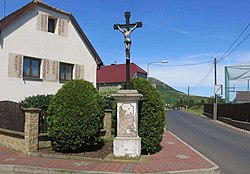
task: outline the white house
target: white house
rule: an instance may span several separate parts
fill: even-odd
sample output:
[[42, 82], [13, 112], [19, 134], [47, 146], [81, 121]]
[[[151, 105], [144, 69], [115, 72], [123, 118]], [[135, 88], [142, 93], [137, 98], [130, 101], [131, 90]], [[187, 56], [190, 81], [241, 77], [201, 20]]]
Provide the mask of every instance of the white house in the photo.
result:
[[0, 20], [0, 100], [6, 100], [19, 101], [28, 96], [40, 94], [55, 94], [65, 81], [73, 79], [83, 79], [92, 82], [96, 87], [96, 70], [102, 62], [96, 51], [71, 13], [63, 11], [38, 0], [35, 0]]

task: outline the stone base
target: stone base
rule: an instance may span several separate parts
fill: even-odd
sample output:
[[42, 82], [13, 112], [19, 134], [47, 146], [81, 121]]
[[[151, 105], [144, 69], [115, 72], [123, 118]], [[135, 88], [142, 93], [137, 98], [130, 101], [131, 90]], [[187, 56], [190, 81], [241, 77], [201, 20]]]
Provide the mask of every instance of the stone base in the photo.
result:
[[113, 146], [113, 152], [115, 157], [130, 158], [140, 158], [141, 152], [141, 138], [139, 137], [117, 137], [114, 139]]

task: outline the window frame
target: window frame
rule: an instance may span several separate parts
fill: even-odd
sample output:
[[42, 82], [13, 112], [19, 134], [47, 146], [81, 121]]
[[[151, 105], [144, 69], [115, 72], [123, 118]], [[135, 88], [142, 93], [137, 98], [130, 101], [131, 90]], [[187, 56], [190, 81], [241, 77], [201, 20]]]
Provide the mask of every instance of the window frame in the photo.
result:
[[[59, 73], [59, 82], [63, 82], [73, 80], [73, 74], [74, 64], [72, 64], [68, 63], [60, 62]], [[66, 71], [67, 66], [70, 66], [71, 68], [71, 74], [70, 78], [72, 78], [70, 80], [66, 78], [66, 74], [67, 76]], [[64, 70], [63, 74], [63, 78], [61, 78], [61, 68], [63, 65], [63, 72]]]
[[[42, 60], [41, 59], [27, 56], [24, 56], [23, 59], [23, 78], [39, 79], [40, 79], [41, 71], [41, 64]], [[33, 75], [32, 68], [32, 61], [38, 61], [38, 68], [37, 66], [38, 70], [38, 75], [36, 76], [37, 75]], [[24, 64], [25, 60], [25, 59], [29, 59], [30, 63], [29, 64], [29, 73], [27, 76], [25, 73], [25, 65], [24, 67], [25, 63]]]
[[[51, 17], [53, 16], [48, 16], [48, 32], [51, 33], [56, 33], [57, 23], [57, 18]], [[54, 21], [53, 22], [54, 25], [52, 25], [53, 27], [53, 31], [51, 30], [50, 32], [50, 21]]]

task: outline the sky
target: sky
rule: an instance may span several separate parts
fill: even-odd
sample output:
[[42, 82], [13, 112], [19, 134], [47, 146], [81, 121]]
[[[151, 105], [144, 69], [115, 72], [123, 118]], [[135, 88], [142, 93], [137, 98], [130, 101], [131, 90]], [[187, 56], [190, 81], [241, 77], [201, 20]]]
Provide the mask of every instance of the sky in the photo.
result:
[[[131, 22], [142, 21], [143, 25], [142, 28], [137, 28], [131, 35], [132, 44], [131, 47], [131, 61], [142, 67], [146, 71], [147, 65], [152, 62], [160, 62], [163, 60], [168, 60], [168, 64], [150, 64], [149, 69], [149, 76], [155, 77], [176, 89], [186, 93], [189, 85], [190, 87], [190, 94], [194, 95], [209, 96], [214, 96], [214, 75], [213, 62], [214, 58], [220, 59], [225, 52], [250, 22], [250, 0], [146, 0], [65, 0], [43, 0], [44, 2], [61, 9], [72, 13], [98, 53], [105, 65], [109, 65], [113, 63], [121, 64], [125, 63], [125, 50], [123, 42], [124, 40], [122, 33], [113, 29], [113, 25], [119, 23], [125, 23], [124, 11], [131, 11]], [[224, 67], [227, 66], [245, 63], [250, 61], [250, 36], [236, 49], [228, 56], [218, 63], [217, 71], [218, 75], [217, 83], [224, 85]], [[7, 0], [6, 11], [7, 15], [31, 1], [32, 0]], [[249, 26], [235, 45], [235, 46], [250, 33], [250, 28]], [[3, 0], [0, 0], [0, 16], [3, 17]], [[246, 82], [240, 82], [242, 90], [246, 90]], [[190, 66], [188, 65], [210, 61], [209, 63]], [[236, 87], [240, 89], [240, 84]], [[234, 84], [239, 82], [233, 82]]]

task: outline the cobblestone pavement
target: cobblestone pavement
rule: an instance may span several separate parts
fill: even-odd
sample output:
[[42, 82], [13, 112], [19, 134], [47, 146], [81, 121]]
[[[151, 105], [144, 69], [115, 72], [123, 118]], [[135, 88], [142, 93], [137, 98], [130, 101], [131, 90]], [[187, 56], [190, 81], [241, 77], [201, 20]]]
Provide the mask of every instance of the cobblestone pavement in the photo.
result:
[[73, 173], [83, 173], [84, 171], [87, 173], [91, 171], [94, 173], [102, 172], [107, 173], [111, 172], [118, 173], [175, 173], [179, 172], [188, 173], [197, 172], [202, 173], [213, 174], [218, 172], [218, 166], [203, 156], [179, 139], [174, 135], [170, 132], [166, 130], [164, 133], [164, 137], [161, 143], [161, 147], [160, 151], [155, 154], [145, 157], [144, 156], [145, 160], [141, 160], [137, 162], [133, 161], [109, 161], [73, 159], [67, 159], [32, 157], [26, 156], [17, 152], [12, 151], [2, 147], [0, 147], [0, 171], [7, 172], [5, 171], [13, 172], [12, 170], [30, 173], [46, 173], [45, 170], [49, 173], [54, 170], [66, 171], [70, 171]]

